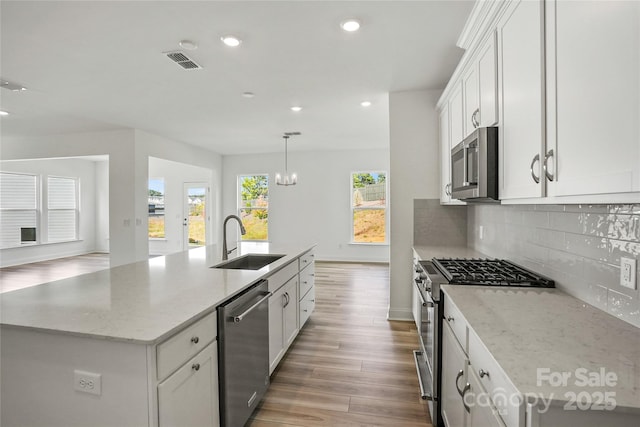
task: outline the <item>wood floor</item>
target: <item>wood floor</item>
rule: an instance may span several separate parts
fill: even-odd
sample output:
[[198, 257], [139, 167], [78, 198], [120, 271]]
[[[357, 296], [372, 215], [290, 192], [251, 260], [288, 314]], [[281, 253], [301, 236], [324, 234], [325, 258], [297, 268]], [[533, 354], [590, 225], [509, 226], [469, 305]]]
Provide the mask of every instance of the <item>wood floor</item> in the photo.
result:
[[109, 254], [92, 253], [83, 255], [32, 263], [9, 267], [0, 268], [0, 293], [6, 292], [53, 281], [88, 273], [104, 269], [109, 268]]
[[416, 329], [412, 322], [395, 322], [386, 320], [389, 297], [389, 270], [387, 265], [377, 264], [327, 263], [317, 262], [315, 268], [316, 309], [272, 377], [269, 390], [247, 425], [252, 427], [297, 426], [429, 426], [427, 405], [419, 396], [419, 389], [412, 352], [418, 346]]

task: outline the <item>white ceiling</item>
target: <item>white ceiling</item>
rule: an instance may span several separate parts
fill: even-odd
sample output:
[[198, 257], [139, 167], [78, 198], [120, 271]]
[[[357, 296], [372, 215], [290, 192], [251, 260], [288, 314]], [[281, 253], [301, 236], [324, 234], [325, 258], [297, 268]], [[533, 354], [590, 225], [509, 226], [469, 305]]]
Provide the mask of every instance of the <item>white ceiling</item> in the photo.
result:
[[[389, 146], [388, 92], [444, 88], [463, 52], [454, 45], [474, 2], [468, 1], [40, 1], [1, 1], [1, 77], [29, 88], [22, 92], [0, 91], [0, 109], [12, 113], [1, 119], [2, 138], [127, 128], [138, 128], [182, 142], [206, 147], [223, 155], [282, 151], [282, 133], [299, 130], [303, 135], [291, 138], [291, 150], [382, 148]], [[196, 51], [184, 51], [204, 69], [185, 71], [162, 53], [180, 49], [178, 41], [191, 39], [200, 45]], [[361, 31], [349, 34], [341, 30], [338, 23], [353, 16], [362, 22]], [[221, 44], [220, 36], [231, 33], [239, 36], [244, 42], [235, 50]], [[369, 100], [374, 104], [367, 109], [360, 106], [362, 100]], [[294, 104], [304, 107], [298, 114], [289, 110]], [[251, 100], [241, 96], [246, 90], [256, 94]]]

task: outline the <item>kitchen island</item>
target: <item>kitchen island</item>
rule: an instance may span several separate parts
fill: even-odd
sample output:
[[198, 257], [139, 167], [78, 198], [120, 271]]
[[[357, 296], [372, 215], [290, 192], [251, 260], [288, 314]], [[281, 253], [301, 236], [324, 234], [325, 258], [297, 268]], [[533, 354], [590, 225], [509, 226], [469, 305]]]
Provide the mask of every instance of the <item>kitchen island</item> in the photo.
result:
[[[217, 420], [217, 366], [215, 310], [217, 306], [231, 299], [261, 279], [278, 277], [285, 271], [298, 275], [298, 262], [314, 245], [242, 244], [238, 250], [238, 256], [250, 253], [283, 254], [282, 258], [258, 270], [238, 270], [209, 268], [221, 262], [219, 247], [208, 246], [2, 294], [0, 320], [2, 425], [82, 426], [86, 425], [151, 426], [162, 425], [158, 415], [162, 411], [163, 387], [169, 381], [170, 390], [177, 390], [188, 402], [167, 402], [177, 410], [187, 410], [192, 406], [206, 405], [205, 418]], [[197, 370], [201, 376], [195, 381], [187, 381]]]

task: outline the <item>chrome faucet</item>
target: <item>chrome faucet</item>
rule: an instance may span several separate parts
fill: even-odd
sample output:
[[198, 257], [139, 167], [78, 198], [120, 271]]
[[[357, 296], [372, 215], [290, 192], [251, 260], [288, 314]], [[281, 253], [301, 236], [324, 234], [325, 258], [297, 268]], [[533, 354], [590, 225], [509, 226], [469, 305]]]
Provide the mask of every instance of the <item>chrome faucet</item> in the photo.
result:
[[231, 250], [227, 250], [227, 243], [226, 228], [227, 222], [231, 219], [235, 219], [239, 223], [241, 235], [246, 235], [246, 230], [242, 223], [241, 219], [236, 215], [228, 215], [225, 219], [223, 223], [223, 240], [222, 259], [227, 260], [230, 253], [234, 251], [237, 247]]

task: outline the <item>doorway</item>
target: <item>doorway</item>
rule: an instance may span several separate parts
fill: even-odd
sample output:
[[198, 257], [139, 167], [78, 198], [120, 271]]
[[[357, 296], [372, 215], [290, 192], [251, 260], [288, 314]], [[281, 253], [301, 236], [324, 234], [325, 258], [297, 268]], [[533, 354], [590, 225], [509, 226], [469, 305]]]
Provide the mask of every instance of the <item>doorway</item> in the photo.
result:
[[186, 250], [196, 247], [206, 245], [207, 241], [206, 237], [210, 215], [207, 208], [210, 191], [207, 183], [198, 182], [200, 183], [184, 183], [183, 232], [183, 249]]

